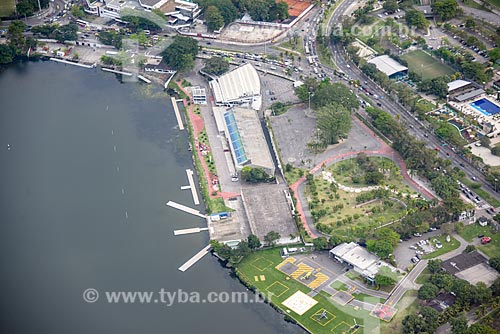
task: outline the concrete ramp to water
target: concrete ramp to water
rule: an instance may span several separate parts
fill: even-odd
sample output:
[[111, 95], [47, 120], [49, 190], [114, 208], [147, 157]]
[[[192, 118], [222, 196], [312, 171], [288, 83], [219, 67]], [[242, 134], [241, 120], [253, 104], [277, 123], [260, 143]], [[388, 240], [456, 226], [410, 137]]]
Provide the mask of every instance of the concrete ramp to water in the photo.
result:
[[178, 107], [176, 99], [173, 97], [171, 97], [171, 100], [174, 110], [177, 121], [178, 122], [179, 130], [184, 130], [184, 126], [181, 117]]
[[207, 218], [207, 216], [201, 213], [200, 212], [200, 211], [190, 208], [181, 204], [171, 201], [170, 201], [166, 203], [166, 205], [185, 212], [198, 216], [202, 218]]
[[178, 269], [183, 272], [184, 272], [197, 262], [210, 251], [211, 247], [212, 246], [208, 245], [206, 247], [201, 250], [185, 263], [180, 267]]

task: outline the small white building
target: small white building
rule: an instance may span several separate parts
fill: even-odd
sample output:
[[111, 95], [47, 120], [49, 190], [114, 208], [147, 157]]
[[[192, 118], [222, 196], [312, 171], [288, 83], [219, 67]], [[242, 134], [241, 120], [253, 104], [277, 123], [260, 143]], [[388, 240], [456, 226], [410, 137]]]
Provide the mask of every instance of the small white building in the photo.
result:
[[354, 268], [353, 269], [367, 279], [373, 282], [377, 273], [381, 267], [386, 266], [396, 273], [397, 269], [382, 260], [377, 256], [354, 242], [343, 243], [335, 247], [329, 252], [331, 256], [341, 263], [346, 263]]

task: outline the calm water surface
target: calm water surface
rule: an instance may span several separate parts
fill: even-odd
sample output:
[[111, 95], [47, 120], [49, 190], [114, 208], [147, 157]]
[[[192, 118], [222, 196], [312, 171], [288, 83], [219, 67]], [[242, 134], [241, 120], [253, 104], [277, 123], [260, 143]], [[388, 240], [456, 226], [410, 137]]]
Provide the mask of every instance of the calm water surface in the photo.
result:
[[[111, 74], [48, 62], [17, 64], [0, 73], [0, 265], [0, 333], [236, 333], [299, 333], [299, 329], [284, 322], [280, 316], [266, 304], [176, 304], [170, 307], [159, 304], [110, 304], [104, 301], [103, 291], [157, 291], [162, 288], [172, 292], [178, 289], [205, 294], [211, 291], [245, 291], [244, 287], [229, 275], [211, 256], [207, 256], [184, 274], [176, 269], [209, 242], [205, 233], [179, 237], [172, 236], [175, 229], [203, 226], [203, 220], [164, 206], [166, 201], [172, 200], [193, 207], [191, 192], [179, 190], [187, 182], [185, 168], [192, 168], [190, 153], [187, 149], [187, 133], [178, 131], [168, 96], [142, 84], [121, 83]], [[101, 298], [91, 305], [82, 300], [82, 292], [89, 287], [101, 291]]]

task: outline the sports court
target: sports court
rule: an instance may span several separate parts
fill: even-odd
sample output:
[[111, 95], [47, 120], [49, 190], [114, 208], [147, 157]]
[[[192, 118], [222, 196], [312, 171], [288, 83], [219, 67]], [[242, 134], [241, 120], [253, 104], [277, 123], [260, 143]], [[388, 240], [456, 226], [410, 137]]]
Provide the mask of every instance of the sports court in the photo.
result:
[[288, 4], [288, 13], [290, 17], [296, 17], [300, 15], [303, 11], [311, 5], [311, 1], [293, 0], [281, 0], [281, 2], [284, 2]]
[[409, 71], [414, 72], [422, 76], [424, 80], [452, 74], [454, 71], [452, 68], [442, 63], [438, 60], [426, 53], [420, 50], [418, 50], [409, 52], [401, 57], [408, 62]]
[[323, 272], [322, 271], [322, 267], [318, 264], [306, 258], [298, 260], [292, 257], [289, 257], [275, 267], [277, 269], [296, 280], [314, 290], [320, 287], [326, 282], [330, 280], [330, 276]]

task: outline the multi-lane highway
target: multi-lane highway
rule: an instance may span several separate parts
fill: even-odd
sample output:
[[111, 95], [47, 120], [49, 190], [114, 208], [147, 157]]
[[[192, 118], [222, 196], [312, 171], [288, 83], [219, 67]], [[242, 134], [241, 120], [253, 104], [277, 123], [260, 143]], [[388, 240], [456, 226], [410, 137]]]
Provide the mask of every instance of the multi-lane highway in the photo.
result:
[[[399, 102], [391, 100], [387, 94], [355, 65], [348, 57], [343, 46], [336, 44], [330, 46], [334, 61], [338, 68], [348, 76], [352, 80], [359, 80], [368, 91], [373, 94], [380, 97], [375, 102], [380, 103], [379, 107], [393, 115], [399, 115], [400, 120], [408, 126], [408, 130], [417, 138], [427, 143], [429, 147], [440, 149], [438, 154], [443, 158], [451, 160], [453, 166], [457, 166], [463, 170], [469, 178], [473, 179], [483, 184], [483, 188], [496, 198], [500, 197], [491, 184], [487, 182], [483, 174], [478, 170], [464, 158], [447, 149], [442, 149], [443, 142], [434, 136], [424, 123], [417, 119], [409, 110], [402, 106]], [[356, 0], [344, 0], [336, 9], [332, 16], [328, 24], [328, 31], [331, 31], [332, 27], [339, 22], [341, 17]]]

